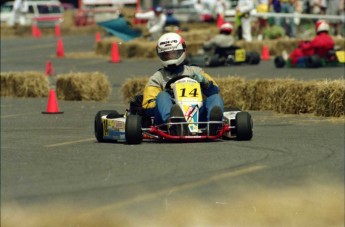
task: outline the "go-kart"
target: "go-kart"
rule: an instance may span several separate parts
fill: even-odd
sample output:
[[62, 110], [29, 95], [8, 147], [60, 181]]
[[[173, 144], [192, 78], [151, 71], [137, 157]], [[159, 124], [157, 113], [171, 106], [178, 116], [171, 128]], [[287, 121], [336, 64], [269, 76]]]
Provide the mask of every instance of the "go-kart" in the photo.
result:
[[220, 121], [215, 121], [199, 122], [199, 111], [203, 104], [203, 99], [200, 86], [198, 82], [188, 76], [177, 76], [168, 81], [165, 87], [173, 96], [176, 104], [181, 108], [183, 114], [179, 116], [171, 116], [167, 123], [159, 124], [155, 124], [154, 117], [147, 116], [141, 106], [143, 95], [136, 96], [131, 100], [129, 110], [124, 114], [120, 114], [114, 110], [103, 110], [98, 112], [95, 117], [94, 125], [95, 137], [100, 142], [114, 141], [121, 142], [125, 142], [128, 144], [140, 144], [143, 140], [152, 141], [200, 141], [226, 139], [249, 140], [253, 137], [253, 123], [250, 113], [242, 111], [238, 108], [231, 108], [223, 113], [223, 119]]
[[188, 56], [186, 59], [186, 63], [192, 65], [196, 65], [202, 67], [208, 67], [227, 66], [245, 64], [255, 65], [260, 63], [261, 59], [259, 52], [252, 51], [248, 52], [244, 49], [237, 46], [233, 46], [228, 48], [223, 48], [217, 47], [213, 53], [209, 53], [201, 54], [193, 56]]
[[290, 59], [287, 59], [282, 56], [278, 56], [274, 58], [274, 64], [276, 68], [282, 68], [286, 66], [288, 67], [305, 68], [317, 68], [326, 66], [334, 66], [345, 65], [345, 51], [341, 50], [337, 47], [335, 47], [335, 48], [329, 51], [326, 57], [321, 57], [317, 55], [313, 55], [311, 56], [305, 57], [305, 60], [294, 65], [292, 64], [291, 63]]

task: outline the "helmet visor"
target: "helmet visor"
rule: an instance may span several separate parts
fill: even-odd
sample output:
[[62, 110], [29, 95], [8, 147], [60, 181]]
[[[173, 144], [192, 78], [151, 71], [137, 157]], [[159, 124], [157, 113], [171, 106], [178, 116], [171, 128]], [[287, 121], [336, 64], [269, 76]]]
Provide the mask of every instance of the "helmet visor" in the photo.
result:
[[158, 54], [161, 60], [163, 61], [174, 60], [180, 58], [181, 56], [184, 52], [184, 50], [171, 50], [173, 51], [166, 52], [162, 52]]

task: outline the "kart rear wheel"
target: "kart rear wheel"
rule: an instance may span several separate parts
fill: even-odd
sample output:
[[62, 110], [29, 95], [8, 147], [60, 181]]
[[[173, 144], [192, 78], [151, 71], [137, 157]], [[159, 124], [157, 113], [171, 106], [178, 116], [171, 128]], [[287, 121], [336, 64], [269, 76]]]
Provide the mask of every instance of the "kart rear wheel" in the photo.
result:
[[253, 129], [253, 122], [251, 116], [248, 112], [240, 112], [236, 114], [236, 116], [235, 120], [237, 140], [249, 140], [252, 138], [253, 134], [252, 127]]
[[104, 110], [97, 112], [97, 113], [95, 117], [94, 124], [94, 130], [95, 136], [98, 142], [102, 142], [106, 141], [103, 139], [103, 124], [101, 118], [106, 115], [113, 116], [119, 116], [119, 114], [117, 111], [113, 110]]
[[142, 141], [142, 128], [141, 123], [142, 117], [139, 115], [128, 115], [126, 119], [125, 128], [125, 137], [128, 144], [140, 144]]
[[284, 67], [286, 62], [285, 61], [283, 57], [281, 56], [277, 56], [276, 58], [275, 56], [274, 63], [276, 68], [282, 68]]
[[247, 62], [252, 65], [256, 65], [260, 63], [261, 59], [261, 58], [259, 54], [259, 53], [252, 51], [254, 52], [249, 52], [246, 57], [247, 59], [248, 57]]

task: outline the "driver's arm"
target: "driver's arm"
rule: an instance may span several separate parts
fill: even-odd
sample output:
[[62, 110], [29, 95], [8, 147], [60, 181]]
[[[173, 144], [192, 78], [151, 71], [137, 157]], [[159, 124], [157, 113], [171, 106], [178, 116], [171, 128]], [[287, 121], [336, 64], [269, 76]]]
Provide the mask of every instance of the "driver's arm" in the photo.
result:
[[201, 74], [208, 82], [208, 83], [202, 86], [201, 85], [202, 91], [207, 97], [214, 94], [218, 94], [219, 92], [219, 88], [217, 84], [213, 78], [205, 72], [203, 71], [202, 70]]
[[159, 87], [158, 87], [150, 85], [146, 85], [144, 89], [143, 96], [143, 100], [142, 107], [145, 109], [154, 108], [156, 105], [156, 98], [159, 92], [160, 92], [163, 90]]
[[161, 79], [161, 74], [160, 72], [156, 72], [153, 76], [150, 77], [144, 89], [143, 96], [143, 101], [142, 106], [144, 109], [148, 109], [153, 108], [156, 106], [156, 98], [160, 91], [161, 92], [163, 89], [163, 87]]

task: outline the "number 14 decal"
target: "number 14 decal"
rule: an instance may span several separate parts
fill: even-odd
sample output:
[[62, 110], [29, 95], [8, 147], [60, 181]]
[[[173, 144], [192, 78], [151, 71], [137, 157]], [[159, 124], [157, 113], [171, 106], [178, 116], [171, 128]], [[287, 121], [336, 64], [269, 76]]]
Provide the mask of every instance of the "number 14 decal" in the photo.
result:
[[199, 95], [197, 91], [199, 90], [196, 88], [192, 89], [187, 95], [187, 96], [186, 95], [186, 88], [183, 88], [179, 90], [181, 91], [180, 95], [181, 93], [180, 97], [194, 97], [200, 96]]

